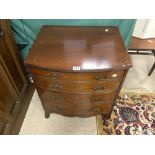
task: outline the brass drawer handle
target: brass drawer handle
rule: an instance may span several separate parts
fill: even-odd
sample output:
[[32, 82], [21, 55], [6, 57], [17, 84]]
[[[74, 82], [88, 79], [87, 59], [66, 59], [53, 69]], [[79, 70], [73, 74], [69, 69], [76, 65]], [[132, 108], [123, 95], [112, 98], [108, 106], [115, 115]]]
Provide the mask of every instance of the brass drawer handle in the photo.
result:
[[99, 81], [104, 80], [108, 77], [105, 75], [97, 75], [96, 77], [95, 75], [95, 80]]
[[97, 91], [98, 90], [102, 90], [106, 88], [102, 86], [96, 86], [98, 87], [94, 87], [93, 90]]
[[59, 108], [55, 107], [54, 106], [54, 111], [57, 112], [61, 111]]
[[53, 79], [57, 79], [57, 74], [55, 73], [50, 73], [47, 75]]
[[98, 108], [94, 108], [96, 109], [91, 109], [92, 112], [100, 112], [100, 109]]
[[103, 100], [100, 98], [96, 98], [95, 97], [94, 102], [101, 102]]
[[0, 27], [0, 37], [4, 36], [4, 32]]
[[62, 86], [58, 85], [49, 85], [49, 88], [52, 90], [58, 91], [62, 89]]
[[63, 101], [63, 97], [59, 96], [52, 96], [52, 100], [57, 101]]

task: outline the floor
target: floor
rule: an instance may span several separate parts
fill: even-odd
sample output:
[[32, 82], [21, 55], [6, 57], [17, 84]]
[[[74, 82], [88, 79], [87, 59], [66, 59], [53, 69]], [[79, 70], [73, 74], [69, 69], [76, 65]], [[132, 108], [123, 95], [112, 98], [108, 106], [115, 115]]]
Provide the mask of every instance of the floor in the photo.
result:
[[[27, 113], [20, 132], [21, 135], [33, 134], [34, 135], [40, 134], [63, 135], [95, 135], [97, 134], [96, 123], [96, 117], [83, 118], [73, 117], [74, 118], [66, 117], [59, 115], [55, 114], [51, 114], [49, 119], [44, 118], [44, 113], [40, 100], [36, 91], [35, 91]], [[155, 70], [150, 77], [147, 76], [149, 72], [154, 61], [154, 57], [152, 56], [135, 55], [131, 55], [132, 63], [133, 61], [133, 66], [129, 71], [125, 81], [123, 85], [123, 90], [134, 91], [155, 92], [155, 81], [154, 83], [155, 75]]]
[[83, 118], [73, 117], [66, 117], [56, 114], [51, 114], [49, 119], [47, 119], [44, 117], [44, 113], [40, 100], [36, 91], [35, 91], [27, 113], [23, 124], [21, 129], [20, 134], [34, 134], [36, 135], [41, 134], [45, 135], [45, 134], [64, 135], [69, 135], [67, 134], [76, 135], [82, 134], [84, 135], [88, 135], [97, 134], [96, 125], [96, 117]]
[[123, 88], [127, 89], [136, 90], [142, 90], [150, 92], [155, 92], [155, 81], [154, 83], [155, 75], [155, 70], [150, 77], [148, 74], [155, 60], [155, 58], [151, 55], [130, 55], [132, 60], [133, 66], [129, 71], [127, 75], [126, 79], [123, 85]]

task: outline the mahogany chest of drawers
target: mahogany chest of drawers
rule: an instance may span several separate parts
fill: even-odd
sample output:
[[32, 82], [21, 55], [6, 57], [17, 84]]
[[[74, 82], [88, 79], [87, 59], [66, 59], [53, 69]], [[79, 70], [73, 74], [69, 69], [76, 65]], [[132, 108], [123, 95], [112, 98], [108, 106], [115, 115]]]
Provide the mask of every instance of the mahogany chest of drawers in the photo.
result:
[[74, 116], [85, 117], [103, 114], [109, 117], [122, 85], [129, 68], [132, 66], [130, 58], [125, 48], [121, 37], [119, 31], [116, 27], [72, 26], [43, 26], [40, 31], [24, 63], [29, 66], [28, 67], [45, 111], [45, 117], [48, 118], [52, 112], [68, 116]]

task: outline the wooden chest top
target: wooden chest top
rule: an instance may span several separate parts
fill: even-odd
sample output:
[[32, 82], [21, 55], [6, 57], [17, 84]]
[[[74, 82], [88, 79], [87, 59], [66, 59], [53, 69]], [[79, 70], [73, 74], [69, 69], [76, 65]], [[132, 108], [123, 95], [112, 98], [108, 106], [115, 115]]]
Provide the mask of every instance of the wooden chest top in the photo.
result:
[[63, 71], [75, 72], [80, 71], [95, 71], [104, 70], [123, 69], [131, 67], [131, 61], [129, 56], [123, 43], [121, 36], [117, 27], [105, 27], [99, 26], [101, 27], [89, 26], [91, 27], [85, 26], [43, 26], [40, 31], [25, 61], [25, 64], [32, 66], [50, 70]]

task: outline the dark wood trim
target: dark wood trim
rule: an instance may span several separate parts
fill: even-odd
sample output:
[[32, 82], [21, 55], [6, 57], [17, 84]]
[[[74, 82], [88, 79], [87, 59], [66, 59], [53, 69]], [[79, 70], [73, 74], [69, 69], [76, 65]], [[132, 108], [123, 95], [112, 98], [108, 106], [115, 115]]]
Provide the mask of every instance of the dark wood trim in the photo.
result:
[[[150, 73], [149, 71], [148, 76], [152, 76], [151, 75], [155, 68], [155, 61], [151, 68]], [[152, 50], [152, 52], [155, 58], [155, 50]]]
[[[2, 81], [1, 81], [8, 89], [7, 88], [3, 94], [3, 89], [1, 89], [1, 98], [3, 99], [0, 103], [1, 104], [5, 107], [1, 106], [0, 113], [0, 120], [4, 122], [4, 125], [2, 124], [3, 129], [0, 134], [6, 134], [4, 135], [13, 134], [18, 134], [22, 125], [25, 116], [29, 105], [33, 94], [34, 92], [34, 88], [33, 84], [31, 84], [26, 74], [24, 65], [23, 64], [21, 57], [12, 33], [11, 30], [8, 20], [0, 20], [0, 40], [2, 44], [0, 51], [0, 63], [1, 68], [2, 72]], [[9, 97], [11, 99], [7, 101], [9, 102], [5, 102], [5, 98]], [[4, 103], [1, 102], [3, 101]]]
[[22, 106], [21, 106], [17, 115], [11, 129], [9, 134], [14, 135], [15, 135], [19, 134], [21, 127], [27, 112], [31, 99], [34, 93], [34, 91], [35, 89], [33, 84], [30, 84], [27, 89], [23, 100]]
[[128, 54], [137, 55], [153, 55], [153, 53], [140, 52], [128, 52]]
[[140, 48], [142, 49], [136, 48], [128, 48], [128, 50], [135, 51], [151, 51], [155, 49], [146, 49]]
[[150, 71], [148, 75], [149, 77], [151, 75], [155, 68], [155, 61], [154, 64], [152, 66]]
[[[26, 66], [26, 67], [30, 68], [30, 67], [38, 69], [46, 70], [56, 72], [71, 73], [87, 73], [91, 72], [89, 73], [95, 72], [93, 73], [98, 72], [103, 72], [103, 69], [89, 70], [82, 70], [78, 71], [74, 70], [66, 70], [60, 69], [58, 70], [54, 68], [50, 69], [52, 68], [43, 67], [32, 65], [28, 64], [30, 65], [25, 64]], [[104, 71], [109, 71], [118, 70], [122, 70], [127, 69], [132, 67], [132, 65], [131, 64], [121, 67], [115, 67], [117, 68], [114, 67], [110, 69], [104, 69]], [[28, 69], [29, 75], [30, 73]]]
[[10, 25], [9, 21], [7, 20], [2, 19], [1, 22], [1, 28], [4, 32], [4, 36], [3, 36], [5, 39], [5, 41], [7, 45], [10, 50], [10, 55], [11, 53], [13, 60], [14, 58], [14, 62], [15, 62], [18, 69], [21, 77], [24, 83], [28, 83], [26, 82], [29, 81], [27, 77], [23, 76], [23, 72], [26, 73], [26, 71], [22, 60], [19, 54], [20, 52], [17, 46], [14, 38], [12, 33], [9, 33], [12, 31]]
[[[1, 70], [5, 70], [1, 72], [5, 72], [4, 76], [6, 73], [7, 76], [5, 77], [6, 83], [7, 86], [8, 84], [8, 89], [9, 87], [12, 93], [13, 94], [15, 95], [12, 95], [16, 97], [17, 100], [18, 98], [19, 102], [21, 100], [21, 96], [20, 93], [17, 88], [16, 85], [13, 80], [9, 72], [3, 59], [1, 55], [0, 53], [0, 62], [3, 67]], [[13, 89], [14, 88], [16, 89]]]
[[[147, 49], [134, 49], [130, 48], [132, 49], [129, 48], [130, 51], [137, 51], [135, 52], [128, 52], [128, 54], [137, 55], [153, 55], [155, 58], [155, 49], [150, 49], [152, 50], [145, 48]], [[149, 71], [148, 76], [152, 76], [151, 75], [155, 68], [155, 61], [151, 68], [150, 73]], [[145, 52], [145, 51], [149, 51], [153, 53], [151, 53]]]

